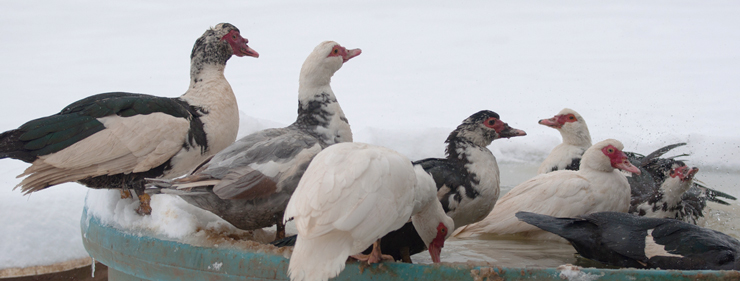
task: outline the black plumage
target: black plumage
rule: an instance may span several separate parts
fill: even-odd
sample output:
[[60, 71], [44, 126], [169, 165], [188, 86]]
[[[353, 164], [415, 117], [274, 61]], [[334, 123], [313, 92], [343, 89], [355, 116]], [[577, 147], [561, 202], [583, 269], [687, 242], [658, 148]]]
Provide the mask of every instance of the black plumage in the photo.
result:
[[623, 213], [613, 212], [594, 213], [580, 218], [558, 218], [526, 212], [520, 212], [515, 215], [523, 221], [560, 236], [569, 241], [581, 256], [614, 266], [625, 267], [694, 270], [740, 270], [740, 241], [720, 232], [672, 219], [652, 218], [641, 217]]
[[113, 92], [94, 95], [75, 102], [67, 106], [57, 114], [32, 120], [22, 125], [17, 129], [3, 133], [0, 137], [0, 158], [12, 158], [31, 163], [41, 156], [57, 152], [106, 128], [97, 118], [115, 115], [122, 117], [129, 117], [137, 115], [145, 115], [157, 112], [167, 114], [174, 117], [187, 119], [190, 123], [190, 128], [185, 146], [189, 148], [200, 146], [203, 150], [207, 149], [207, 142], [202, 122], [199, 118], [201, 114], [198, 108], [190, 105], [178, 98], [169, 98], [140, 94], [120, 92]]

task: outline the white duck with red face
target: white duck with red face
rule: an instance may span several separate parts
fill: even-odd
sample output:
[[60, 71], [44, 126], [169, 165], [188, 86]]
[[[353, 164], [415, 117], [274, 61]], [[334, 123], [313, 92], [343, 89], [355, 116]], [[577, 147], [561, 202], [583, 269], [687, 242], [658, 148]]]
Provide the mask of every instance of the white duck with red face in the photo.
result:
[[343, 269], [347, 258], [351, 255], [372, 263], [384, 259], [377, 246], [369, 256], [356, 256], [370, 245], [377, 245], [377, 241], [387, 233], [401, 227], [410, 219], [421, 238], [427, 246], [434, 262], [439, 262], [439, 255], [445, 240], [454, 228], [454, 221], [446, 215], [436, 196], [435, 181], [419, 166], [414, 166], [408, 158], [390, 149], [361, 143], [340, 143], [326, 148], [315, 157], [304, 174], [285, 211], [285, 220], [294, 219], [298, 232], [297, 240], [290, 261], [288, 272], [292, 280], [327, 280], [339, 274]]
[[563, 170], [539, 175], [515, 187], [499, 199], [491, 213], [482, 221], [459, 229], [455, 236], [466, 237], [484, 234], [518, 234], [540, 238], [550, 238], [557, 237], [538, 228], [518, 220], [514, 215], [520, 211], [525, 211], [559, 217], [573, 217], [590, 213], [604, 211], [627, 212], [630, 205], [630, 187], [625, 176], [616, 169], [620, 169], [639, 174], [640, 170], [629, 162], [627, 156], [622, 152], [623, 146], [618, 140], [608, 139], [592, 146], [584, 154], [578, 171]]
[[553, 128], [560, 132], [562, 139], [562, 143], [556, 146], [542, 163], [539, 168], [537, 173], [541, 174], [559, 170], [578, 170], [583, 153], [592, 145], [589, 131], [585, 119], [575, 111], [569, 108], [565, 108], [552, 118], [539, 120], [539, 124]]

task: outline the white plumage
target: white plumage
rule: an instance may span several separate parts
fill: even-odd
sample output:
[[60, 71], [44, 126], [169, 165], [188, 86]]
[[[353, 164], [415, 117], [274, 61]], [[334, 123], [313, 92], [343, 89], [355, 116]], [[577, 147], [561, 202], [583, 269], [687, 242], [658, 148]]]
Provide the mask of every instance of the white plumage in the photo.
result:
[[291, 280], [326, 280], [339, 274], [349, 256], [361, 252], [387, 233], [404, 225], [410, 217], [425, 244], [430, 244], [430, 249], [443, 246], [444, 240], [454, 228], [452, 219], [446, 216], [436, 196], [436, 188], [433, 179], [419, 166], [412, 166], [411, 161], [397, 152], [386, 148], [359, 143], [340, 143], [327, 148], [315, 157], [304, 174], [285, 211], [285, 219], [294, 219], [298, 230], [298, 238], [290, 260], [289, 273]]
[[542, 174], [520, 184], [499, 199], [491, 213], [483, 220], [460, 229], [454, 235], [460, 237], [468, 237], [487, 233], [494, 234], [522, 234], [526, 236], [541, 238], [550, 238], [557, 237], [529, 224], [520, 221], [514, 216], [518, 211], [525, 211], [557, 217], [574, 217], [591, 213], [605, 211], [627, 212], [630, 204], [630, 187], [625, 176], [615, 169], [622, 169], [635, 173], [639, 173], [638, 169], [629, 162], [626, 155], [622, 152], [623, 146], [618, 140], [608, 139], [594, 145], [585, 152], [581, 161], [580, 170], [576, 171], [565, 170]]
[[575, 111], [566, 107], [551, 119], [541, 119], [538, 123], [558, 130], [562, 138], [562, 143], [555, 147], [541, 164], [537, 172], [538, 174], [542, 174], [560, 170], [577, 170], [583, 153], [592, 145], [589, 131], [585, 119]]

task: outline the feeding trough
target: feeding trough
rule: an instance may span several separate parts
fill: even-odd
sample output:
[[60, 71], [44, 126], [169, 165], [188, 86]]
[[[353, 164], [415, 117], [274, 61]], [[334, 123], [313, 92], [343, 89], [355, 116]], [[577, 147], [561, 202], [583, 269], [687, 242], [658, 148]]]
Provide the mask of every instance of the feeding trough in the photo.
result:
[[[208, 247], [196, 246], [164, 238], [133, 233], [103, 224], [97, 217], [89, 215], [86, 207], [81, 220], [83, 242], [84, 246], [92, 258], [108, 266], [109, 280], [288, 280], [287, 271], [289, 260], [282, 255], [258, 251], [251, 251], [229, 247]], [[561, 280], [566, 279], [579, 280], [737, 280], [740, 276], [740, 271], [688, 271], [666, 270], [613, 269], [582, 268], [571, 266], [563, 266], [556, 268], [501, 268], [493, 264], [481, 263], [444, 263], [433, 265], [421, 264], [385, 263], [369, 266], [359, 263], [349, 262], [339, 276], [331, 280], [503, 280]]]

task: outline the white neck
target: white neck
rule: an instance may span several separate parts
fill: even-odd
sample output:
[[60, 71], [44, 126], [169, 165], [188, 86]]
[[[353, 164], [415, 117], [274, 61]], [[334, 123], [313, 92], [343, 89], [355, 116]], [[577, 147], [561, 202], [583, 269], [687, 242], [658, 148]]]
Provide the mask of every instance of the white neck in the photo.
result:
[[663, 192], [665, 201], [672, 205], [674, 205], [680, 201], [683, 194], [689, 189], [691, 185], [691, 181], [682, 181], [677, 177], [669, 177], [661, 184], [660, 188]]
[[415, 197], [411, 220], [413, 225], [424, 242], [427, 246], [436, 237], [437, 231], [437, 227], [441, 221], [449, 228], [448, 236], [454, 229], [454, 223], [452, 219], [446, 215], [442, 206], [436, 197], [436, 184], [431, 176], [419, 165], [414, 166], [417, 180], [414, 189], [414, 193]]
[[585, 124], [567, 124], [562, 127], [559, 131], [563, 140], [563, 143], [579, 147], [583, 147], [585, 149], [589, 148], [592, 144], [591, 138], [588, 129]]

